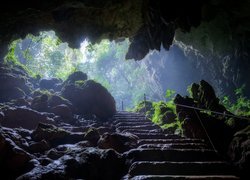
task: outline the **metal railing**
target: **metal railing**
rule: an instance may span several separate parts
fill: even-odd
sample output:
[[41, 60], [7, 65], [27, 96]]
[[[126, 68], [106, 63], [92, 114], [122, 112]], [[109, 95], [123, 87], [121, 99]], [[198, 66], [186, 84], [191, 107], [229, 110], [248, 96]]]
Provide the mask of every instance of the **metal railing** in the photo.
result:
[[[190, 110], [194, 110], [195, 113], [205, 133], [211, 146], [215, 152], [218, 152], [215, 147], [213, 142], [212, 141], [212, 140], [208, 133], [206, 128], [201, 119], [197, 111], [201, 111], [208, 112], [219, 115], [223, 115], [225, 118], [225, 116], [232, 117], [240, 119], [244, 119], [250, 121], [250, 118], [241, 116], [238, 116], [233, 114], [229, 114], [225, 112], [222, 113], [222, 112], [213, 111], [208, 109], [200, 108], [192, 106], [184, 105], [186, 104], [172, 103], [175, 105], [182, 107], [189, 108]], [[145, 109], [144, 107], [145, 117], [146, 117], [147, 108], [146, 105], [146, 94], [144, 94], [144, 101]], [[152, 98], [152, 100], [157, 102], [158, 101], [160, 100], [153, 100]]]

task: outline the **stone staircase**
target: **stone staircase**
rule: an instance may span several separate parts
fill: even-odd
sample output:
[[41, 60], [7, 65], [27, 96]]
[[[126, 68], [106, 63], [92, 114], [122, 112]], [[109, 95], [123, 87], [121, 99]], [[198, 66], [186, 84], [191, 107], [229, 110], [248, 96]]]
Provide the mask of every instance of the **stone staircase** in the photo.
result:
[[231, 165], [226, 162], [212, 149], [201, 139], [193, 139], [185, 138], [175, 135], [165, 134], [159, 126], [155, 125], [141, 114], [122, 111], [113, 116], [114, 119], [113, 124], [118, 132], [129, 132], [139, 137], [138, 143], [138, 147], [129, 151], [124, 153], [125, 156], [130, 165], [128, 173], [123, 179], [141, 180], [170, 179], [228, 179], [240, 179], [235, 176], [236, 173]]

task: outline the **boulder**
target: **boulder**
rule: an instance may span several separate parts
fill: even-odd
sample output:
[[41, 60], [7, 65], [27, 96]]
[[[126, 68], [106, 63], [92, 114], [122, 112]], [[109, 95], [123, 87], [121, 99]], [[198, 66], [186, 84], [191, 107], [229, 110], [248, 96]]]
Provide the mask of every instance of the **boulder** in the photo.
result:
[[85, 115], [94, 115], [100, 119], [101, 120], [106, 120], [111, 117], [116, 111], [115, 101], [111, 94], [100, 84], [92, 80], [86, 80], [83, 85], [79, 87], [80, 86], [73, 85], [73, 84], [65, 86], [62, 91], [62, 96], [71, 101], [77, 113]]
[[3, 109], [4, 117], [4, 118], [1, 123], [2, 126], [12, 128], [17, 128], [21, 127], [27, 129], [35, 129], [39, 123], [40, 122], [52, 124], [54, 124], [54, 120], [53, 119], [48, 117], [45, 113], [40, 113], [31, 109], [23, 107], [18, 107], [14, 108], [8, 108], [4, 110]]
[[99, 139], [100, 139], [100, 135], [97, 129], [95, 128], [89, 128], [84, 137], [85, 140], [89, 141], [89, 142], [92, 146], [96, 146]]
[[113, 134], [108, 133], [104, 133], [101, 137], [99, 141], [98, 142], [98, 147], [102, 149], [113, 149], [118, 152], [121, 153], [122, 153], [129, 150], [133, 148], [136, 148], [138, 137], [130, 133], [111, 133]]
[[0, 72], [0, 85], [1, 83], [0, 90], [0, 102], [4, 102], [9, 101], [13, 99], [20, 98], [24, 97], [26, 93], [27, 94], [30, 93], [30, 88], [25, 78], [19, 75], [11, 74], [12, 73], [7, 73], [1, 74]]
[[75, 84], [76, 81], [83, 81], [87, 80], [88, 77], [86, 76], [88, 75], [80, 71], [77, 71], [68, 76], [67, 80], [64, 82], [64, 85], [71, 84]]
[[59, 105], [64, 104], [71, 108], [72, 110], [72, 105], [70, 101], [58, 95], [54, 95], [54, 94], [50, 96], [48, 100], [48, 105], [51, 109], [52, 108]]
[[45, 140], [53, 147], [54, 147], [61, 144], [70, 144], [79, 142], [84, 140], [84, 135], [86, 134], [80, 133], [72, 133], [63, 129], [62, 129], [50, 124], [47, 124], [39, 123], [36, 129], [32, 132], [31, 136], [33, 140], [38, 142], [44, 140]]
[[[187, 97], [183, 97], [177, 94], [174, 100], [176, 104], [176, 111], [181, 121], [183, 121], [183, 131], [185, 136], [191, 138], [199, 138], [207, 140], [209, 143], [209, 137], [215, 147], [220, 153], [225, 154], [227, 151], [230, 142], [234, 134], [234, 130], [229, 126], [225, 123], [225, 119], [222, 117], [201, 112], [190, 107], [199, 108], [206, 108], [206, 109], [219, 107], [218, 111], [222, 110], [220, 104], [216, 104], [217, 100], [211, 101], [205, 101], [209, 97], [214, 98], [214, 94], [210, 86], [206, 86], [206, 83], [202, 85], [208, 88], [201, 88], [202, 90], [206, 89], [210, 89], [212, 91], [209, 93], [203, 93], [203, 99], [198, 102], [194, 101], [194, 99]], [[182, 105], [189, 106], [184, 108]]]
[[8, 179], [14, 179], [24, 173], [32, 169], [32, 164], [29, 162], [32, 158], [32, 156], [21, 148], [16, 145], [13, 141], [4, 134], [1, 128], [0, 129], [0, 163], [1, 173], [1, 177], [4, 177]]
[[13, 99], [20, 98], [24, 97], [26, 94], [29, 94], [32, 88], [30, 81], [31, 78], [29, 76], [22, 68], [22, 67], [11, 66], [0, 63], [0, 102], [5, 102], [9, 101]]
[[17, 98], [19, 99], [15, 99], [11, 101], [15, 106], [23, 106], [30, 107], [30, 103], [26, 100], [28, 99], [22, 98]]
[[[96, 179], [100, 180], [113, 179], [121, 179], [125, 175], [127, 171], [127, 167], [125, 165], [125, 159], [120, 155], [114, 151], [109, 149], [110, 150], [104, 150], [93, 148], [77, 148], [76, 145], [66, 147], [67, 149], [61, 157], [55, 161], [53, 161], [46, 166], [38, 166], [31, 171], [17, 178], [18, 180], [29, 179], [90, 179]], [[64, 149], [65, 147], [62, 147]]]
[[54, 89], [56, 88], [58, 84], [62, 83], [63, 82], [59, 79], [55, 78], [50, 78], [52, 79], [42, 79], [39, 81], [39, 85], [41, 89], [45, 89], [49, 90], [50, 89]]
[[163, 124], [167, 124], [171, 123], [176, 122], [176, 116], [172, 110], [167, 110], [164, 114], [165, 116], [162, 120]]
[[63, 104], [59, 105], [58, 105], [52, 108], [51, 111], [53, 113], [61, 117], [65, 123], [73, 123], [73, 115], [71, 110], [67, 105]]
[[49, 98], [47, 94], [43, 94], [40, 96], [38, 96], [33, 99], [31, 103], [31, 108], [37, 111], [42, 112], [47, 112], [49, 111], [48, 104], [48, 98]]
[[247, 126], [247, 127], [236, 133], [234, 135], [233, 139], [230, 144], [228, 154], [230, 158], [234, 163], [240, 170], [240, 174], [242, 177], [242, 179], [245, 179], [246, 177], [250, 177], [249, 166], [250, 168], [250, 125]]
[[48, 144], [46, 140], [44, 140], [37, 142], [33, 142], [29, 144], [28, 151], [31, 153], [40, 153], [46, 151], [50, 149], [50, 145]]
[[219, 103], [219, 97], [218, 99], [213, 88], [209, 83], [204, 80], [201, 80], [199, 84], [193, 84], [191, 88], [193, 98], [197, 103], [199, 107], [207, 109], [214, 111], [221, 112], [221, 113], [225, 112], [229, 113], [224, 106]]
[[0, 125], [1, 123], [4, 119], [4, 113], [0, 111]]

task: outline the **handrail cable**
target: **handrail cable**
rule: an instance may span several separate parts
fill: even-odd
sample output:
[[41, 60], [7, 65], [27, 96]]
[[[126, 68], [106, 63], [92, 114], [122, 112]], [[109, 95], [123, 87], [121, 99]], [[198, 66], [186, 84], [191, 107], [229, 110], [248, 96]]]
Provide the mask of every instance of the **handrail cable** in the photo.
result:
[[195, 109], [194, 110], [194, 111], [196, 115], [199, 120], [202, 127], [210, 143], [214, 151], [217, 152], [217, 151], [208, 133], [199, 115]]
[[210, 110], [209, 109], [205, 109], [192, 106], [185, 105], [176, 103], [173, 103], [179, 106], [188, 108], [197, 110], [206, 111], [216, 114], [223, 115], [223, 116], [236, 117], [234, 118], [249, 120], [250, 122], [250, 118], [245, 117], [241, 116], [239, 116], [231, 114], [224, 113]]
[[[250, 122], [250, 118], [242, 116], [238, 116], [236, 115], [230, 114], [223, 112], [224, 113], [220, 112], [211, 110], [197, 107], [187, 105], [176, 103], [172, 103], [174, 104], [182, 107], [198, 110], [203, 111], [207, 111], [212, 113], [215, 114], [226, 116], [233, 117], [235, 118], [249, 120]], [[153, 99], [152, 100], [158, 101], [160, 100]]]
[[[239, 119], [243, 119], [248, 120], [250, 121], [250, 118], [239, 116], [231, 114], [228, 114], [224, 112], [224, 113], [219, 112], [210, 110], [209, 109], [205, 109], [192, 106], [176, 103], [172, 103], [178, 106], [184, 107], [187, 108], [193, 109], [196, 115], [199, 120], [202, 127], [203, 128], [206, 135], [212, 147], [215, 152], [218, 152], [215, 147], [209, 135], [208, 134], [208, 133], [199, 115], [196, 110], [203, 111], [207, 111], [212, 113], [221, 115], [225, 116], [234, 117]], [[146, 95], [146, 94], [144, 94], [144, 101], [145, 103]], [[145, 115], [146, 117], [146, 114]]]

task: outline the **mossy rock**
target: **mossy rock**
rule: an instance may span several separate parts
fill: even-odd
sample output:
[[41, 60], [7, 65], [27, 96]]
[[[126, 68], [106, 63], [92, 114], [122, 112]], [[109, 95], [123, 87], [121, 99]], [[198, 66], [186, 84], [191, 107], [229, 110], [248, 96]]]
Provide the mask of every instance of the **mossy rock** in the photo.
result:
[[92, 80], [87, 80], [81, 86], [81, 87], [74, 85], [76, 84], [71, 84], [67, 85], [63, 88], [61, 93], [63, 97], [69, 100], [70, 100], [74, 107], [75, 111], [75, 113], [85, 115], [94, 115], [101, 120], [106, 120], [111, 117], [113, 116], [113, 115], [116, 111], [115, 101], [111, 94], [109, 93], [107, 89], [100, 84]]
[[87, 78], [88, 78], [86, 73], [84, 73], [81, 71], [77, 71], [68, 76], [67, 80], [64, 82], [64, 85], [73, 84], [77, 83], [76, 82], [82, 85], [85, 80], [87, 80]]

